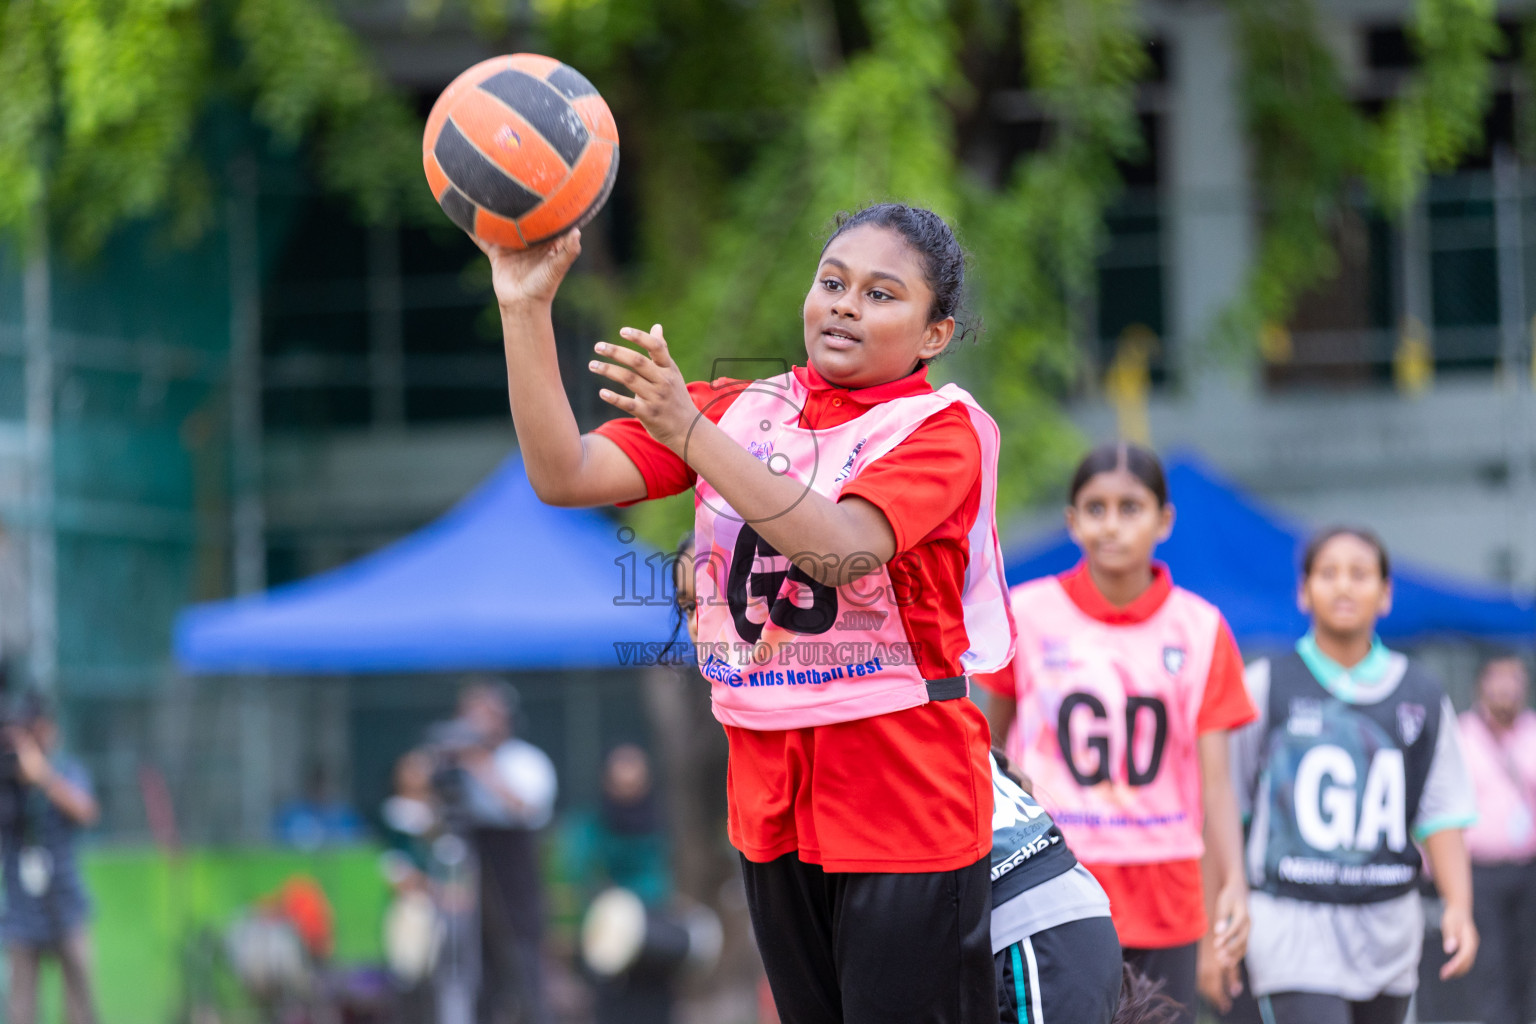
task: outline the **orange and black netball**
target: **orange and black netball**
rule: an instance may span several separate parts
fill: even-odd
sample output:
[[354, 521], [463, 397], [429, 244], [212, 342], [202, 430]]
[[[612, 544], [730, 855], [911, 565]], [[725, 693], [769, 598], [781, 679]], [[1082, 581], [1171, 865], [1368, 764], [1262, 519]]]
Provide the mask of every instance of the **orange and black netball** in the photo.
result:
[[423, 158], [427, 181], [444, 212], [461, 228], [487, 243], [525, 249], [589, 222], [607, 199], [617, 173], [619, 144], [616, 125], [607, 104], [585, 76], [557, 60], [534, 54], [518, 54], [485, 60], [460, 74], [438, 98], [429, 116], [423, 140]]

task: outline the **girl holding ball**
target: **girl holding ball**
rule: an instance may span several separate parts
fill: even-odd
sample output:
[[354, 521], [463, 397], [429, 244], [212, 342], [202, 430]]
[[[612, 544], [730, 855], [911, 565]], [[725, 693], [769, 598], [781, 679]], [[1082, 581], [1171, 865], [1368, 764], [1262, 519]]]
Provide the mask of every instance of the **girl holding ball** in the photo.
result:
[[578, 430], [560, 378], [550, 308], [559, 283], [581, 249], [578, 231], [529, 252], [488, 247], [504, 330], [512, 414], [529, 480], [543, 501], [562, 506], [625, 504], [694, 489], [696, 505], [695, 622], [700, 664], [729, 743], [729, 837], [741, 857], [753, 926], [779, 1013], [786, 1024], [984, 1021], [998, 1018], [988, 918], [992, 793], [987, 722], [967, 696], [969, 674], [1006, 665], [1014, 642], [994, 518], [998, 432], [991, 418], [961, 388], [929, 384], [926, 364], [951, 344], [963, 286], [965, 256], [945, 221], [928, 210], [883, 203], [841, 218], [811, 270], [802, 312], [806, 363], [765, 381], [688, 382], [669, 351], [662, 327], [621, 329], [622, 344], [599, 342], [589, 369], [603, 380], [602, 399], [628, 415], [583, 436]]

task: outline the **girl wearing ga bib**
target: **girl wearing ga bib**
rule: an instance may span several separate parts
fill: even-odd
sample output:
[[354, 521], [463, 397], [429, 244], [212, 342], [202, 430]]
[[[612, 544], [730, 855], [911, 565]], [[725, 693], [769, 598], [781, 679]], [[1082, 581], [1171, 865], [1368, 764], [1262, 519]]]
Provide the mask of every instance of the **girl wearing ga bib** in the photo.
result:
[[[1077, 854], [1107, 891], [1126, 960], [1161, 982], [1192, 1023], [1198, 963], [1213, 998], [1232, 990], [1247, 935], [1247, 892], [1242, 872], [1240, 829], [1227, 761], [1227, 731], [1250, 720], [1254, 713], [1242, 685], [1241, 659], [1226, 623], [1212, 605], [1172, 584], [1166, 567], [1152, 561], [1152, 550], [1173, 528], [1163, 469], [1153, 453], [1134, 444], [1097, 447], [1078, 467], [1071, 485], [1066, 522], [1085, 562], [1064, 576], [1031, 581], [1012, 589], [1012, 605], [1019, 632], [1016, 655], [1009, 669], [977, 680], [992, 692], [989, 713], [994, 734], [1026, 774]], [[1208, 893], [1217, 926], [1206, 946]]]
[[966, 697], [968, 675], [1006, 665], [1014, 641], [994, 520], [998, 428], [962, 389], [930, 386], [925, 365], [951, 342], [963, 283], [964, 256], [947, 225], [932, 212], [884, 203], [843, 218], [820, 254], [802, 312], [807, 364], [763, 379], [685, 383], [659, 327], [619, 332], [634, 348], [600, 342], [590, 369], [612, 383], [599, 396], [630, 415], [581, 436], [561, 385], [549, 303], [579, 248], [578, 233], [525, 253], [487, 247], [502, 313], [513, 417], [530, 483], [543, 500], [558, 505], [625, 504], [694, 489], [697, 556], [694, 622], [700, 667], [728, 741], [729, 837], [741, 856], [753, 928], [780, 1016], [787, 1024], [995, 1021], [995, 982], [988, 924], [991, 793], [986, 720]]
[[1416, 985], [1425, 925], [1418, 890], [1423, 850], [1445, 905], [1441, 929], [1447, 959], [1440, 977], [1457, 977], [1471, 969], [1479, 940], [1472, 919], [1471, 876], [1463, 830], [1475, 818], [1474, 801], [1451, 706], [1437, 680], [1406, 657], [1385, 648], [1375, 634], [1376, 620], [1391, 610], [1390, 568], [1385, 548], [1371, 531], [1339, 527], [1316, 536], [1305, 552], [1298, 603], [1312, 617], [1312, 629], [1290, 653], [1250, 665], [1246, 680], [1261, 717], [1233, 737], [1233, 766], [1242, 805], [1253, 810], [1247, 850], [1252, 930], [1247, 957], [1248, 977], [1265, 1019], [1273, 1024], [1402, 1024]]

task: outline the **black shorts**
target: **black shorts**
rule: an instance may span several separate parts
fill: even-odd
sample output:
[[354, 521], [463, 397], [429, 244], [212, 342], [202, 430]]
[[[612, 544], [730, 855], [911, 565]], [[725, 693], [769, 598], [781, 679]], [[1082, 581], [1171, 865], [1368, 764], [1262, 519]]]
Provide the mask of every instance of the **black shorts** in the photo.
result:
[[990, 857], [954, 871], [914, 873], [840, 873], [802, 862], [792, 853], [763, 864], [743, 859], [743, 872], [754, 933], [782, 1024], [990, 1024], [997, 996], [990, 939]]
[[1305, 992], [1284, 992], [1258, 998], [1258, 1003], [1264, 1024], [1401, 1024], [1406, 1018], [1411, 1000], [1410, 996], [1380, 995], [1370, 1000], [1354, 1001], [1338, 996]]
[[1122, 980], [1122, 953], [1114, 925], [1108, 916], [1074, 921], [1035, 933], [995, 954], [1000, 1024], [1110, 1024], [1118, 1007]]

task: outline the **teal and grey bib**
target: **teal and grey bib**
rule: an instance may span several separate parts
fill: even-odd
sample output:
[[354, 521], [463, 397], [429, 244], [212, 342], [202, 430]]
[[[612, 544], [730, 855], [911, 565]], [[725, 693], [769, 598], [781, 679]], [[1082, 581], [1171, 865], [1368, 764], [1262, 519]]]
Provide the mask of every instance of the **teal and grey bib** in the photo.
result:
[[1275, 895], [1323, 903], [1369, 903], [1396, 897], [1413, 889], [1421, 872], [1421, 856], [1410, 835], [1434, 756], [1441, 720], [1441, 687], [1411, 661], [1394, 691], [1376, 704], [1355, 704], [1339, 699], [1317, 680], [1300, 656], [1292, 652], [1271, 662], [1267, 722], [1257, 804], [1262, 806], [1264, 836], [1262, 889]]

